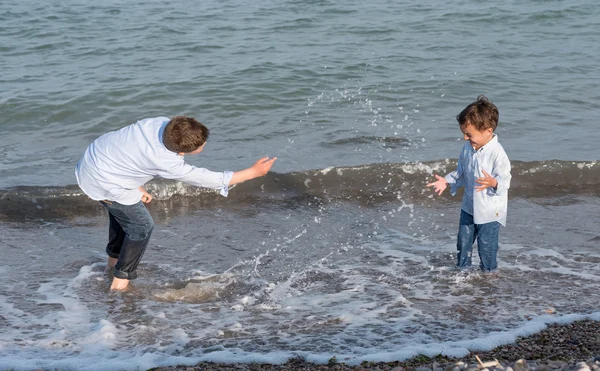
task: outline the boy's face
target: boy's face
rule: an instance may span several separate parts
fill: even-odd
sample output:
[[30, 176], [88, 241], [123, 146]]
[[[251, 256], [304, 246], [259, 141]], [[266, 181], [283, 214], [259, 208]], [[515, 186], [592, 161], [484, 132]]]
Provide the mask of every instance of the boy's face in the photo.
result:
[[459, 127], [463, 133], [465, 140], [469, 141], [472, 147], [476, 150], [478, 150], [492, 139], [493, 135], [493, 129], [489, 128], [478, 131], [472, 124], [467, 124], [467, 125]]

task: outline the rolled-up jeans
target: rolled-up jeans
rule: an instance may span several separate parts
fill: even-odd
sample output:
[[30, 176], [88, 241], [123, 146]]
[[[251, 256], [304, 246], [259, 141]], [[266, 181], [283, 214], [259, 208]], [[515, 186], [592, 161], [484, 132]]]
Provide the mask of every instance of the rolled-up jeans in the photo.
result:
[[483, 224], [474, 224], [473, 216], [461, 209], [460, 221], [457, 242], [457, 248], [458, 252], [457, 259], [457, 267], [464, 268], [472, 265], [471, 259], [473, 243], [477, 240], [478, 250], [480, 261], [480, 269], [485, 272], [491, 272], [497, 270], [497, 255], [499, 248], [498, 241], [500, 222], [491, 222]]
[[107, 256], [118, 259], [114, 271], [114, 277], [123, 279], [134, 280], [137, 276], [137, 267], [147, 247], [154, 225], [154, 221], [145, 206], [141, 201], [133, 205], [125, 205], [112, 201], [100, 201], [102, 205], [106, 208], [109, 214], [109, 239], [106, 249]]

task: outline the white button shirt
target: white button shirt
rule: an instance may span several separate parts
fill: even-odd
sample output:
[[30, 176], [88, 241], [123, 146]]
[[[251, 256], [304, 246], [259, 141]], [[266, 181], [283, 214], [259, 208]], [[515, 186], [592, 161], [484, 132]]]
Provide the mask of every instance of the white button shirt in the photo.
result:
[[[511, 174], [511, 167], [509, 159], [502, 146], [498, 141], [498, 137], [495, 133], [489, 142], [476, 151], [469, 142], [466, 142], [459, 157], [457, 169], [444, 177], [451, 187], [450, 193], [454, 196], [458, 187], [464, 186], [464, 195], [462, 201], [461, 209], [473, 216], [475, 224], [483, 224], [496, 221], [505, 226], [507, 216], [508, 190], [510, 186]], [[478, 193], [474, 186], [480, 185], [474, 181], [484, 176], [483, 169], [498, 181], [496, 189], [490, 187]]]
[[232, 171], [216, 172], [186, 164], [183, 157], [167, 149], [162, 142], [162, 135], [165, 127], [170, 119], [165, 117], [156, 117], [142, 120], [116, 131], [106, 133], [95, 140], [91, 143], [78, 163], [75, 174], [80, 187], [91, 199], [113, 201], [126, 205], [131, 205], [140, 201], [142, 194], [138, 188], [155, 177], [160, 177], [182, 181], [200, 187], [218, 189], [223, 196], [227, 196], [229, 183], [233, 175]]

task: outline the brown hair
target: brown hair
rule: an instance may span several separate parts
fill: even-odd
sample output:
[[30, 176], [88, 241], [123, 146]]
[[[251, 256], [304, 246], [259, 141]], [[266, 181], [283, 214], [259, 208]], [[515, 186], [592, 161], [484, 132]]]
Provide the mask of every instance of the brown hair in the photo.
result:
[[187, 153], [193, 152], [205, 143], [209, 136], [209, 132], [208, 128], [194, 118], [185, 116], [176, 116], [171, 118], [171, 119], [166, 126], [163, 135], [163, 143], [167, 149], [173, 152], [180, 153], [180, 152]]
[[496, 106], [483, 95], [479, 95], [476, 101], [468, 105], [456, 118], [460, 126], [463, 127], [469, 125], [473, 125], [479, 132], [489, 128], [495, 131], [498, 124], [499, 112]]

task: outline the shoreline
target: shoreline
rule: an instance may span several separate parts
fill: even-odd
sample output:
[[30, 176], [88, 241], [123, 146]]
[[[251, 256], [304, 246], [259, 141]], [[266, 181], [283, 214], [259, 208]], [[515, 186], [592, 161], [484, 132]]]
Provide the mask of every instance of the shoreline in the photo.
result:
[[566, 324], [549, 324], [547, 328], [530, 336], [520, 337], [513, 343], [500, 346], [488, 351], [472, 352], [461, 358], [448, 357], [440, 355], [432, 358], [421, 355], [404, 361], [384, 362], [364, 362], [359, 365], [350, 365], [335, 362], [335, 356], [326, 364], [318, 364], [307, 362], [300, 358], [291, 360], [281, 365], [252, 363], [246, 364], [233, 364], [202, 362], [192, 366], [181, 365], [151, 368], [147, 371], [230, 371], [253, 370], [257, 371], [278, 370], [334, 370], [338, 371], [353, 370], [386, 370], [391, 371], [414, 370], [452, 371], [485, 369], [492, 370], [520, 371], [527, 370], [565, 370], [600, 371], [600, 321], [585, 319]]

